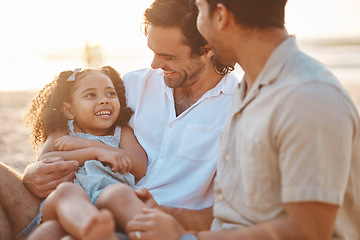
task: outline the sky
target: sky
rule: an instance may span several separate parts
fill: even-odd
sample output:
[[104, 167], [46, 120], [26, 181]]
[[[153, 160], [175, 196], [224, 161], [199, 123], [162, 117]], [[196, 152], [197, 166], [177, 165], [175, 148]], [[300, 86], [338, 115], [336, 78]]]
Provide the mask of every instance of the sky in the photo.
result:
[[360, 37], [360, 0], [288, 0], [286, 11], [286, 22], [289, 32], [293, 33], [302, 38], [339, 38]]
[[[87, 40], [90, 44], [100, 44], [105, 53], [118, 59], [122, 58], [127, 60], [112, 63], [121, 65], [120, 72], [128, 71], [134, 68], [149, 67], [152, 55], [146, 46], [146, 39], [140, 29], [144, 11], [154, 0], [104, 0], [100, 1], [90, 0], [63, 0], [59, 1], [39, 0], [0, 0], [0, 67], [3, 71], [0, 83], [0, 90], [11, 90], [37, 88], [52, 80], [53, 76], [64, 70], [75, 68], [84, 63], [77, 60], [82, 53], [79, 49], [82, 49]], [[360, 38], [360, 0], [288, 0], [286, 11], [286, 26], [289, 32], [301, 39], [347, 38]]]

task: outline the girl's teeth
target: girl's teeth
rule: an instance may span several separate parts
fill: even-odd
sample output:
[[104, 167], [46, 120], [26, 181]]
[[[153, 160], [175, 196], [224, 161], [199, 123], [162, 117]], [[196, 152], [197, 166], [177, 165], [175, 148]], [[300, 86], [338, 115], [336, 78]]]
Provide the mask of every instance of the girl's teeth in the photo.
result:
[[96, 116], [103, 115], [110, 115], [110, 111], [103, 111], [95, 113]]

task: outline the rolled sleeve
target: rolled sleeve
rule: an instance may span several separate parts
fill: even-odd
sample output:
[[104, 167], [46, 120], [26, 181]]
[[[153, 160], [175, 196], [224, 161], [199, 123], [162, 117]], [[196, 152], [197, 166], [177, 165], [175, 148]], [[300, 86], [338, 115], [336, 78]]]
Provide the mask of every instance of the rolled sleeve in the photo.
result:
[[351, 105], [347, 101], [337, 89], [330, 85], [320, 82], [312, 82], [314, 83], [304, 85], [289, 95], [288, 100], [283, 106], [278, 128], [279, 159], [281, 171], [282, 197], [282, 202], [317, 201], [339, 205], [342, 203], [348, 179], [351, 160], [351, 152], [354, 128], [352, 122]]

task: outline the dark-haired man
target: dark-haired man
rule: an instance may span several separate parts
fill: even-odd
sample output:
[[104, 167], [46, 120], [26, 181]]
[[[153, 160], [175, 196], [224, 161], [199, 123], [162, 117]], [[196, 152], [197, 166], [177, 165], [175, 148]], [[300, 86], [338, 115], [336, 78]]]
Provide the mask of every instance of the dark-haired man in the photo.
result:
[[234, 93], [232, 108], [220, 146], [215, 184], [216, 200], [214, 207], [214, 221], [212, 225], [212, 232], [187, 233], [168, 215], [155, 209], [144, 210], [144, 214], [136, 216], [128, 225], [131, 237], [134, 231], [143, 232], [144, 239], [165, 239], [169, 240], [202, 239], [351, 239], [360, 239], [360, 179], [357, 175], [360, 170], [360, 126], [358, 112], [347, 94], [333, 75], [322, 64], [301, 52], [298, 47], [294, 36], [289, 36], [284, 26], [284, 15], [286, 0], [196, 0], [199, 12], [197, 25], [201, 33], [211, 45], [217, 59], [224, 65], [239, 63], [245, 72], [243, 80]]
[[[130, 123], [139, 141], [147, 152], [149, 160], [148, 174], [137, 185], [138, 195], [143, 201], [136, 198], [132, 202], [141, 208], [146, 205], [156, 206], [160, 203], [162, 209], [173, 214], [189, 229], [208, 229], [212, 220], [213, 190], [213, 181], [216, 169], [216, 157], [219, 144], [219, 136], [230, 110], [233, 89], [239, 81], [232, 73], [225, 76], [232, 68], [224, 67], [214, 62], [212, 50], [196, 29], [196, 14], [190, 9], [195, 5], [189, 5], [187, 0], [156, 0], [145, 13], [145, 27], [149, 48], [154, 52], [153, 69], [145, 69], [129, 73], [124, 76], [124, 81], [127, 92], [128, 105], [133, 108], [135, 113]], [[78, 166], [76, 161], [66, 162], [61, 159], [49, 159], [45, 161], [33, 164], [27, 168], [22, 179], [5, 166], [0, 165], [0, 239], [6, 240], [18, 235], [19, 239], [24, 239], [40, 221], [39, 215], [34, 219], [38, 211], [41, 201], [63, 181], [71, 181]], [[119, 209], [125, 207], [120, 201], [127, 201], [126, 197], [132, 196], [132, 189], [124, 189], [125, 194], [119, 198]]]
[[[188, 0], [156, 0], [145, 12], [144, 30], [147, 37], [147, 45], [155, 54], [151, 65], [152, 69], [143, 69], [129, 73], [124, 76], [124, 83], [126, 88], [128, 104], [134, 111], [130, 124], [134, 130], [137, 139], [147, 152], [149, 159], [149, 166], [147, 175], [137, 184], [137, 188], [144, 187], [149, 190], [158, 204], [166, 211], [172, 213], [188, 228], [209, 228], [212, 219], [213, 191], [213, 180], [216, 169], [216, 159], [219, 143], [220, 132], [223, 128], [230, 109], [233, 89], [239, 83], [232, 73], [225, 75], [233, 68], [224, 66], [214, 62], [213, 51], [198, 31], [196, 25], [197, 14]], [[152, 198], [149, 194], [143, 198]]]

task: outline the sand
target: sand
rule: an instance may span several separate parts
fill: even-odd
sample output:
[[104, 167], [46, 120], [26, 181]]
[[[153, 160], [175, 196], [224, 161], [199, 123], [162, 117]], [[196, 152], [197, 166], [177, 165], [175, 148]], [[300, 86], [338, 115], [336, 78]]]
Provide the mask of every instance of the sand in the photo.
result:
[[34, 153], [32, 149], [32, 145], [29, 139], [30, 135], [30, 130], [25, 127], [24, 118], [26, 112], [27, 112], [31, 99], [37, 93], [34, 91], [8, 92], [0, 91], [0, 117], [1, 121], [0, 132], [0, 161], [9, 165], [20, 172], [22, 172], [27, 164], [35, 161]]
[[[32, 145], [29, 140], [30, 130], [25, 127], [24, 116], [28, 109], [31, 100], [37, 92], [33, 91], [24, 91], [14, 92], [0, 91], [0, 118], [1, 122], [0, 129], [0, 161], [12, 167], [21, 173], [22, 173], [26, 165], [32, 162], [36, 161], [32, 147]], [[360, 110], [360, 85], [354, 85], [346, 85], [344, 86], [357, 106], [358, 110]]]

